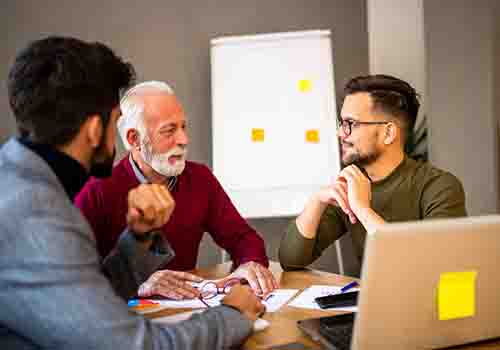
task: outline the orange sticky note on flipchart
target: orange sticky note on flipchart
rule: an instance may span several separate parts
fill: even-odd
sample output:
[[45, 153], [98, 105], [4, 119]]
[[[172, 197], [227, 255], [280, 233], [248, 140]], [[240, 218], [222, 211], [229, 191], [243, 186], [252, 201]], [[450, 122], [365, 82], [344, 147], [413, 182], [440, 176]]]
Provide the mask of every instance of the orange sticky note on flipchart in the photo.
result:
[[306, 142], [309, 143], [319, 143], [319, 130], [315, 129], [309, 129], [311, 130], [306, 130]]
[[307, 79], [300, 79], [298, 85], [299, 91], [304, 93], [307, 92], [311, 91], [312, 87], [312, 83], [311, 80]]
[[252, 141], [255, 142], [263, 142], [265, 138], [265, 130], [261, 128], [253, 128], [252, 131]]

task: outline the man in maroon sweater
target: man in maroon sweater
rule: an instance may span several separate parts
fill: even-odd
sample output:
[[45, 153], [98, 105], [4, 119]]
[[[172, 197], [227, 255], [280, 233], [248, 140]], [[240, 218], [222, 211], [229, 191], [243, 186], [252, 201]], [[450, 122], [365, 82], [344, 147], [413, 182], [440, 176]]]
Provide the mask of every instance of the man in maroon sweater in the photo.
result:
[[[216, 243], [229, 253], [236, 269], [230, 276], [246, 279], [257, 294], [265, 294], [277, 287], [277, 282], [267, 268], [269, 264], [262, 239], [239, 214], [220, 184], [208, 168], [204, 165], [185, 160], [189, 141], [186, 129], [186, 118], [182, 107], [167, 84], [153, 81], [139, 84], [128, 91], [120, 102], [122, 116], [118, 122], [118, 128], [124, 145], [130, 152], [114, 167], [112, 177], [105, 179], [91, 178], [74, 201], [92, 226], [101, 256], [106, 256], [115, 246], [120, 234], [127, 225], [127, 204], [129, 191], [143, 184], [153, 183], [166, 185], [175, 204], [175, 208], [168, 221], [159, 232], [170, 244], [176, 256], [140, 286], [138, 294], [142, 296], [157, 294], [176, 299], [197, 297], [198, 293], [189, 282], [200, 282], [201, 278], [183, 271], [195, 268], [199, 245], [204, 232], [209, 232]], [[154, 239], [155, 232], [148, 237]]]

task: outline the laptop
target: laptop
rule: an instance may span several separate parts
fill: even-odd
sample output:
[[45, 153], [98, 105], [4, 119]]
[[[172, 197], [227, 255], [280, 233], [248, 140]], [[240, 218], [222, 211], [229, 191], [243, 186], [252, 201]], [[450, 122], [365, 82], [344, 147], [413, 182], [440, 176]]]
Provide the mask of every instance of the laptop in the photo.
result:
[[[361, 278], [361, 288], [358, 300], [358, 313], [348, 319], [344, 317], [343, 327], [350, 322], [354, 328], [350, 347], [355, 350], [374, 349], [437, 349], [500, 337], [500, 279], [498, 271], [500, 267], [500, 215], [387, 224], [367, 238]], [[303, 331], [324, 344], [327, 349], [342, 349], [345, 344], [335, 345], [334, 323], [342, 323], [333, 316], [300, 321], [298, 325]], [[463, 306], [473, 304], [473, 311]]]

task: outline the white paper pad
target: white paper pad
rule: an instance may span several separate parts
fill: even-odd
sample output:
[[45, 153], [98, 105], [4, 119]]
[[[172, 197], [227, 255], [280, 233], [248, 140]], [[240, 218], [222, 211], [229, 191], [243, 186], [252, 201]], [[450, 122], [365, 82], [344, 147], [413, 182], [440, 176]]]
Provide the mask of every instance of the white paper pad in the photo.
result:
[[[318, 297], [334, 294], [339, 294], [342, 287], [326, 285], [314, 285], [304, 290], [297, 298], [295, 298], [288, 306], [318, 310], [323, 310], [317, 304], [314, 299]], [[334, 310], [356, 312], [358, 311], [358, 306], [352, 307], [330, 308], [327, 310]], [[355, 291], [359, 290], [359, 288], [353, 288], [348, 291]]]

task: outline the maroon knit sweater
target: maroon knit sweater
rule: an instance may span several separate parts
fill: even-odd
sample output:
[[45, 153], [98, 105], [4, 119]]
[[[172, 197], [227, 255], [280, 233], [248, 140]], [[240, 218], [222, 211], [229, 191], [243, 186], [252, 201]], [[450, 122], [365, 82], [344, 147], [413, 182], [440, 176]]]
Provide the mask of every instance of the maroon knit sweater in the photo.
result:
[[[268, 261], [263, 240], [258, 234], [239, 214], [220, 184], [210, 170], [204, 165], [188, 161], [184, 170], [178, 177], [176, 185], [171, 193], [176, 203], [174, 211], [166, 225], [160, 229], [177, 255], [167, 266], [161, 267], [176, 270], [189, 270], [195, 268], [200, 241], [204, 232], [208, 232], [217, 244], [228, 252], [236, 266], [249, 261], [258, 262], [267, 267]], [[103, 258], [113, 249], [126, 225], [127, 197], [129, 190], [141, 184], [134, 173], [127, 154], [114, 168], [112, 176], [105, 179], [91, 178], [77, 196], [75, 202], [89, 222], [94, 232], [99, 252]]]

